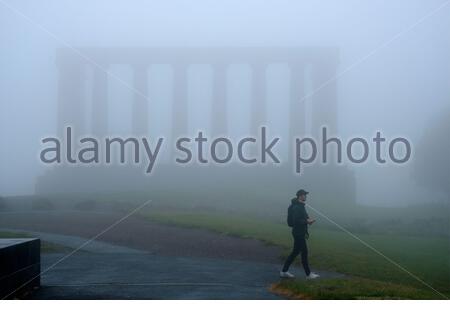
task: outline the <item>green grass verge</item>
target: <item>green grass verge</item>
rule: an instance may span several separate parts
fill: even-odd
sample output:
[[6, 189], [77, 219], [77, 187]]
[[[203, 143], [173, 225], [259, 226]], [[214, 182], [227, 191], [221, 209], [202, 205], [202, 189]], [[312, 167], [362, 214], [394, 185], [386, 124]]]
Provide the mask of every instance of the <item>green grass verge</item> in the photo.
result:
[[[67, 252], [71, 249], [70, 248], [57, 244], [49, 242], [43, 241], [41, 241], [41, 253], [56, 253]], [[0, 232], [0, 239], [3, 238], [36, 238], [31, 235], [25, 233], [7, 232], [2, 232], [4, 231]]]
[[[400, 285], [392, 290], [405, 287], [418, 294], [410, 296], [419, 299], [426, 296], [418, 291], [429, 292], [430, 297], [443, 298], [401, 269], [345, 233], [336, 231], [322, 230], [313, 225], [311, 229], [311, 236], [309, 240], [311, 265], [315, 268], [331, 270], [368, 280], [381, 281], [385, 287], [390, 283]], [[357, 234], [358, 237], [445, 295], [450, 296], [450, 279], [449, 242], [447, 238], [436, 238]], [[142, 213], [143, 216], [157, 222], [182, 226], [206, 229], [228, 235], [257, 239], [269, 244], [276, 245], [284, 248], [284, 255], [288, 254], [292, 241], [289, 228], [283, 224], [278, 223], [258, 217], [218, 214], [179, 212], [175, 210], [166, 210], [152, 213]], [[347, 286], [358, 288], [362, 280]], [[348, 279], [340, 284], [350, 283], [355, 280]], [[376, 282], [367, 282], [375, 286]]]
[[429, 291], [408, 286], [362, 278], [353, 278], [333, 279], [325, 279], [310, 281], [283, 280], [271, 286], [271, 291], [286, 297], [294, 299], [320, 299], [324, 300], [329, 299], [341, 300], [358, 299], [358, 300], [365, 299], [436, 299], [436, 295]]

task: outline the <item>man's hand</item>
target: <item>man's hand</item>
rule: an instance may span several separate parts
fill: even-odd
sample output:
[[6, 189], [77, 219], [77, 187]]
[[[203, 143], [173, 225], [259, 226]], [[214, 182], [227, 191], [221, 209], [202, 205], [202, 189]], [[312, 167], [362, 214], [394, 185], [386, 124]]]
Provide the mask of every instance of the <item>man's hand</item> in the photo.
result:
[[316, 220], [314, 219], [309, 219], [311, 218], [307, 219], [307, 223], [310, 225], [314, 223]]

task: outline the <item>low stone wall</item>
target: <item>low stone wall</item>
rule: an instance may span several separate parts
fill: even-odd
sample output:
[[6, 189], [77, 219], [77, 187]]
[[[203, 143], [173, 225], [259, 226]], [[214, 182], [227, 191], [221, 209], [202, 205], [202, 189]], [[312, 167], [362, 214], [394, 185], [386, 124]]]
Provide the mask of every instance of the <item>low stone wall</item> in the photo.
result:
[[0, 299], [8, 298], [9, 299], [19, 297], [23, 294], [40, 286], [40, 240], [35, 238], [29, 239], [0, 239]]

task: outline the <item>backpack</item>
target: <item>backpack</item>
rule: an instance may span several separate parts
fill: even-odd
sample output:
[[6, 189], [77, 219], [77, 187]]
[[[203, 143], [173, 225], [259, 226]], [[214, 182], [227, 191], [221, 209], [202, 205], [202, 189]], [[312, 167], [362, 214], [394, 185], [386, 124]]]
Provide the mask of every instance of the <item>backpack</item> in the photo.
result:
[[293, 219], [293, 205], [291, 204], [288, 208], [287, 220], [287, 224], [289, 227], [293, 227], [294, 224]]

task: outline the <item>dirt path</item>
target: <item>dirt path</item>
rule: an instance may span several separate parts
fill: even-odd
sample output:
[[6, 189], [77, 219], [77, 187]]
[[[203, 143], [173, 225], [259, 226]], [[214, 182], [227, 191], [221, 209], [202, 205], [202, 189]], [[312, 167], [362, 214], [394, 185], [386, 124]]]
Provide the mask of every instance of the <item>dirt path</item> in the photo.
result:
[[[132, 248], [164, 256], [219, 258], [223, 259], [244, 260], [271, 263], [280, 263], [280, 248], [273, 246], [269, 246], [258, 240], [238, 238], [198, 229], [183, 228], [158, 224], [137, 215], [128, 218], [101, 236], [97, 240], [113, 244]], [[34, 212], [16, 212], [0, 214], [0, 228], [6, 228], [27, 230], [88, 238], [94, 237], [127, 214], [111, 214], [77, 211], [59, 212]]]

